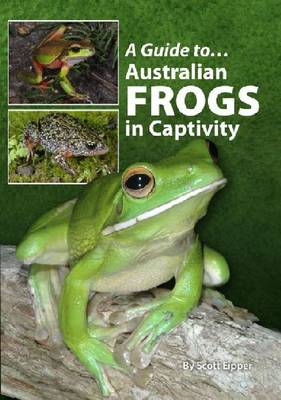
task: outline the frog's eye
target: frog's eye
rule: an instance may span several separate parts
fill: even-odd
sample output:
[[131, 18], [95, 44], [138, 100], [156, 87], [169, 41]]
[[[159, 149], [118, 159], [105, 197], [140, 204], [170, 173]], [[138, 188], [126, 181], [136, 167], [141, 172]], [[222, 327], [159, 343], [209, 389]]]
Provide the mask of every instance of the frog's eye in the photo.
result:
[[210, 156], [212, 157], [213, 161], [217, 162], [218, 160], [218, 150], [216, 146], [212, 141], [208, 140], [206, 140]]
[[152, 191], [155, 185], [155, 181], [153, 176], [151, 172], [147, 168], [143, 167], [136, 167], [127, 171], [123, 177], [123, 187], [126, 192], [130, 195], [135, 198], [142, 198], [148, 196]]
[[86, 145], [87, 149], [91, 150], [96, 148], [97, 147], [96, 143], [93, 143], [90, 142], [86, 143]]
[[81, 49], [81, 47], [75, 46], [73, 47], [71, 47], [71, 51], [75, 53], [78, 53]]

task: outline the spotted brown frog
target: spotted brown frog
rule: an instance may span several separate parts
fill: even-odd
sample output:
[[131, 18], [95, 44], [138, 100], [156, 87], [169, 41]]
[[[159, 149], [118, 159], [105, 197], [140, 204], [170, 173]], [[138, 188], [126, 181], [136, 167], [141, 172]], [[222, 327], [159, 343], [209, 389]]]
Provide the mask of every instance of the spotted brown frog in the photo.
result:
[[35, 121], [29, 122], [25, 129], [23, 134], [24, 138], [24, 143], [28, 149], [28, 159], [32, 159], [34, 152], [34, 147], [40, 144], [45, 150], [53, 155], [53, 159], [68, 173], [75, 175], [75, 171], [71, 168], [67, 162], [67, 158], [73, 157], [102, 155], [108, 152], [108, 148], [103, 137], [99, 134], [90, 126], [79, 119], [66, 113], [51, 113]]

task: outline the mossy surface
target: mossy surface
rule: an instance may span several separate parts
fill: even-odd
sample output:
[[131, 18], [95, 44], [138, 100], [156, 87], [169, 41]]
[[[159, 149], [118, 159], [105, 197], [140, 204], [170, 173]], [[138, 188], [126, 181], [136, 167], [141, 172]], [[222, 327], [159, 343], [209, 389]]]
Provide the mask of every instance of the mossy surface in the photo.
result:
[[[51, 154], [47, 152], [39, 145], [34, 148], [34, 155], [31, 162], [27, 162], [27, 149], [23, 142], [23, 130], [30, 121], [37, 121], [50, 112], [44, 111], [9, 111], [9, 183], [86, 183], [95, 179], [99, 176], [116, 172], [117, 168], [117, 148], [118, 136], [117, 129], [118, 119], [117, 112], [113, 111], [87, 111], [83, 112], [77, 111], [68, 112], [66, 113], [80, 119], [82, 123], [86, 123], [93, 131], [102, 137], [109, 149], [108, 153], [102, 156], [78, 157], [69, 158], [67, 162], [71, 168], [76, 172], [74, 176], [65, 171], [59, 164], [54, 161]], [[32, 165], [32, 174], [19, 174], [20, 168]]]

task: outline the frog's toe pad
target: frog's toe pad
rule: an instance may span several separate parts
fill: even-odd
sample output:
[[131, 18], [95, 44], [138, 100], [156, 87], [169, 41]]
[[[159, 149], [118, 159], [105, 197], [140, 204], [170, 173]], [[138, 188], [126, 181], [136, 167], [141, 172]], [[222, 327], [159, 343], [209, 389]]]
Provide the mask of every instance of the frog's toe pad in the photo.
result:
[[144, 369], [148, 367], [151, 362], [152, 358], [156, 351], [160, 342], [160, 340], [158, 340], [156, 344], [149, 350], [151, 351], [144, 351], [144, 346], [145, 345], [141, 344], [137, 346], [131, 351], [130, 358], [131, 363], [136, 367], [140, 369]]
[[233, 307], [235, 308], [224, 308], [222, 311], [226, 314], [236, 323], [242, 327], [246, 328], [252, 325], [252, 323], [259, 321], [258, 317], [257, 317], [252, 313], [248, 312], [248, 310], [243, 308], [237, 307]]
[[151, 360], [157, 349], [161, 339], [158, 336], [156, 340], [154, 335], [148, 335], [145, 339], [138, 344], [134, 346], [130, 351], [127, 345], [130, 339], [129, 338], [124, 342], [120, 344], [117, 343], [114, 348], [114, 358], [118, 364], [126, 368], [132, 369], [136, 368], [142, 370], [147, 368], [151, 362]]
[[153, 370], [152, 366], [148, 366], [147, 368], [143, 369], [134, 369], [134, 371], [131, 376], [132, 379], [135, 384], [141, 387], [146, 388], [148, 384], [151, 380], [153, 376]]
[[123, 343], [115, 345], [113, 355], [115, 360], [118, 364], [126, 369], [127, 368], [130, 366], [130, 353], [126, 346], [126, 342], [123, 342]]
[[124, 368], [130, 376], [136, 385], [141, 387], [145, 387], [152, 378], [152, 367], [147, 365], [151, 364], [150, 363], [151, 357], [148, 355], [145, 356], [143, 352], [140, 352], [138, 355], [136, 349], [132, 352], [129, 351], [126, 346], [126, 342], [115, 346], [114, 351], [114, 358], [118, 364]]
[[234, 307], [231, 301], [226, 299], [226, 297], [221, 293], [216, 290], [208, 288], [205, 288], [203, 292], [203, 296], [202, 297], [203, 301], [221, 311], [225, 308], [234, 308]]
[[208, 304], [214, 307], [220, 311], [226, 314], [235, 322], [241, 326], [246, 327], [250, 326], [254, 322], [259, 320], [255, 315], [251, 313], [246, 309], [234, 306], [230, 300], [227, 300], [225, 296], [219, 292], [215, 290], [209, 288], [204, 290], [203, 296], [203, 300]]

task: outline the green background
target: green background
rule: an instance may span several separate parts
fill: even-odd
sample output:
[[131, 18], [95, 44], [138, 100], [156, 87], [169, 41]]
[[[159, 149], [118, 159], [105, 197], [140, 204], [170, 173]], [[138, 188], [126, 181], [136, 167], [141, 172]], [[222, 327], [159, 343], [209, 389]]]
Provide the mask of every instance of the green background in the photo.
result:
[[[84, 190], [82, 186], [8, 186], [6, 169], [7, 163], [7, 64], [6, 19], [120, 19], [120, 164], [121, 170], [130, 163], [139, 160], [154, 161], [166, 154], [171, 154], [183, 145], [188, 138], [175, 142], [173, 138], [154, 138], [148, 134], [141, 138], [125, 138], [124, 133], [124, 124], [126, 117], [126, 86], [125, 75], [129, 62], [136, 62], [138, 66], [162, 66], [166, 64], [186, 66], [193, 60], [209, 66], [226, 66], [229, 77], [227, 83], [214, 81], [190, 82], [201, 87], [207, 93], [210, 88], [223, 84], [234, 85], [236, 96], [240, 87], [247, 85], [259, 85], [258, 97], [260, 104], [260, 112], [252, 117], [224, 117], [227, 122], [241, 124], [237, 139], [231, 143], [225, 138], [213, 138], [219, 149], [220, 157], [219, 163], [229, 182], [224, 190], [217, 194], [210, 207], [207, 215], [198, 227], [201, 239], [225, 255], [231, 267], [231, 280], [222, 290], [237, 305], [248, 308], [259, 317], [263, 325], [281, 329], [280, 311], [281, 307], [280, 287], [281, 249], [280, 243], [281, 197], [280, 81], [280, 74], [281, 2], [276, 0], [221, 0], [157, 1], [70, 1], [63, 5], [56, 0], [24, 2], [20, 1], [5, 2], [1, 7], [1, 112], [2, 123], [1, 148], [1, 230], [0, 243], [16, 245], [32, 221], [44, 211]], [[130, 41], [139, 44], [150, 42], [160, 46], [166, 43], [207, 46], [216, 51], [227, 51], [230, 57], [217, 59], [199, 58], [195, 60], [183, 58], [173, 59], [125, 58], [124, 53]], [[146, 125], [151, 120], [149, 107], [144, 107], [138, 113], [135, 121]], [[187, 123], [189, 119], [179, 114], [175, 117], [163, 117], [162, 121], [173, 123]], [[155, 85], [164, 84], [173, 87], [175, 91], [186, 84], [182, 81], [173, 82], [156, 81]], [[200, 120], [207, 123], [219, 118], [206, 111], [200, 115]]]

